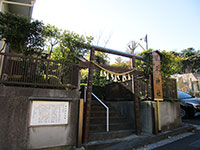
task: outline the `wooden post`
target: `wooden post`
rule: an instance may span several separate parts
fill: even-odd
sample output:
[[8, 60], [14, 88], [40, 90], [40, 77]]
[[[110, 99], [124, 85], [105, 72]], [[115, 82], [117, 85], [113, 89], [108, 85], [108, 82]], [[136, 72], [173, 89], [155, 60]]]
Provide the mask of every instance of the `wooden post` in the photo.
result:
[[159, 101], [163, 101], [163, 97], [162, 84], [161, 67], [160, 59], [161, 61], [160, 53], [158, 51], [155, 51], [152, 53], [153, 57], [153, 82], [154, 96], [154, 100], [157, 101], [157, 110], [158, 130], [161, 131], [161, 127], [160, 114], [160, 106]]
[[[138, 95], [139, 97], [138, 92], [138, 82], [135, 77], [135, 72], [132, 77], [132, 91], [134, 95], [134, 103], [135, 117], [136, 133], [138, 135], [142, 134], [141, 133], [141, 127], [140, 112], [140, 105]], [[135, 64], [135, 58], [132, 58], [132, 67], [134, 70]]]
[[83, 122], [83, 117], [84, 105], [84, 101], [85, 100], [81, 99], [79, 105], [79, 116], [78, 131], [78, 140], [77, 147], [80, 148], [82, 144], [82, 136]]
[[[2, 76], [4, 72], [3, 72], [4, 58], [5, 57], [7, 56], [3, 55], [0, 55], [0, 77], [2, 80]], [[1, 49], [0, 53], [5, 53], [6, 46], [5, 39], [2, 39], [1, 41], [2, 43], [0, 49]]]
[[[135, 72], [133, 72], [132, 77], [132, 93], [134, 94], [135, 93], [135, 89], [133, 88], [135, 88], [134, 83]], [[132, 69], [134, 69], [135, 65], [135, 60], [134, 56], [131, 60]]]
[[157, 135], [158, 133], [158, 118], [157, 111], [158, 113], [157, 108], [157, 104], [155, 103], [151, 103], [153, 104], [154, 112], [154, 134]]
[[156, 100], [157, 106], [157, 111], [158, 125], [158, 130], [161, 131], [161, 126], [160, 113], [160, 107], [159, 100]]
[[88, 143], [88, 134], [89, 130], [90, 118], [91, 102], [91, 100], [92, 94], [91, 96], [92, 88], [93, 76], [94, 64], [91, 62], [94, 61], [95, 57], [95, 51], [92, 49], [90, 52], [90, 60], [89, 71], [88, 75], [87, 90], [86, 104], [85, 113], [84, 128], [84, 136], [83, 141], [84, 143]]
[[135, 90], [134, 96], [135, 104], [134, 102], [135, 110], [135, 121], [136, 125], [135, 123], [136, 127], [136, 134], [139, 135], [141, 134], [141, 127], [140, 112], [140, 104], [138, 96], [138, 85], [139, 87], [138, 82], [137, 80], [134, 80], [134, 92]]
[[49, 61], [47, 62], [46, 71], [46, 83], [48, 83], [48, 78], [49, 66]]

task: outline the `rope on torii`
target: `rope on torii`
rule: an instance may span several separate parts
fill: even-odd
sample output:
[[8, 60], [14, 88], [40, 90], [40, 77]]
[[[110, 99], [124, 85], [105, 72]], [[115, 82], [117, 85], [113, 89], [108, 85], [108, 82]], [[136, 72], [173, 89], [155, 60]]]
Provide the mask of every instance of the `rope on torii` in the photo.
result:
[[[91, 61], [94, 65], [101, 69], [100, 74], [100, 76], [104, 76], [105, 75], [107, 80], [109, 80], [110, 77], [108, 76], [111, 75], [111, 76], [115, 83], [116, 82], [119, 80], [120, 80], [120, 76], [122, 76], [122, 82], [127, 81], [125, 80], [131, 80], [131, 75], [130, 75], [133, 71], [134, 73], [134, 69], [131, 70], [123, 73], [119, 73], [111, 71], [101, 66], [93, 61]], [[128, 79], [127, 78], [128, 75]]]

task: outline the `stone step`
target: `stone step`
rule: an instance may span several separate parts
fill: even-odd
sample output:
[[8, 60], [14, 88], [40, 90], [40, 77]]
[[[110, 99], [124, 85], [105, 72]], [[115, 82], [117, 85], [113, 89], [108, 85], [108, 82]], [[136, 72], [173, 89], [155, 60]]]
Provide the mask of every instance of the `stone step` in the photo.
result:
[[[90, 117], [106, 117], [106, 111], [92, 111], [90, 115]], [[122, 115], [118, 112], [116, 111], [110, 111], [109, 114], [110, 117], [118, 117]]]
[[[117, 138], [115, 142], [114, 140], [116, 139], [110, 140], [111, 139], [107, 140], [94, 141], [88, 142], [90, 143], [83, 145], [85, 146], [87, 150], [103, 150], [108, 147], [113, 145], [116, 144], [120, 143], [122, 141], [117, 140], [120, 138]], [[103, 142], [106, 141], [105, 143]]]
[[[106, 117], [91, 117], [90, 119], [90, 123], [93, 124], [102, 123], [102, 124], [106, 123], [107, 119]], [[123, 122], [121, 123], [128, 121], [123, 117], [119, 116], [117, 117], [110, 117], [109, 120], [110, 123], [118, 123]]]
[[[109, 140], [101, 140], [88, 142], [88, 143], [83, 146], [85, 146], [87, 150], [102, 150], [106, 149], [106, 148], [119, 143], [125, 141], [127, 141], [127, 135], [126, 137], [111, 139], [113, 140], [107, 139]], [[132, 140], [132, 135], [135, 135], [133, 134], [128, 137], [129, 139], [131, 138]]]
[[100, 140], [104, 140], [120, 138], [128, 136], [132, 134], [133, 134], [134, 125], [128, 122], [127, 121], [125, 117], [121, 115], [120, 111], [115, 109], [115, 108], [110, 105], [105, 103], [109, 108], [109, 127], [110, 131], [108, 132], [106, 132], [106, 108], [101, 105], [98, 101], [94, 100], [92, 100], [91, 105], [90, 124], [89, 137], [89, 141], [93, 141], [94, 142]]
[[[91, 103], [92, 106], [103, 106], [100, 102], [96, 100], [92, 100]], [[109, 107], [111, 105], [105, 102], [102, 102]]]
[[[107, 112], [108, 111], [101, 110], [97, 110], [95, 111], [91, 111], [91, 114], [96, 114], [94, 113], [101, 114], [105, 114], [106, 116]], [[122, 116], [120, 112], [113, 110], [109, 110], [109, 116], [112, 116], [114, 114], [118, 114], [120, 118], [121, 115]], [[102, 117], [100, 116], [99, 116], [100, 118]], [[98, 117], [98, 116], [97, 115], [97, 117]]]
[[103, 132], [89, 132], [89, 141], [105, 140], [110, 139], [119, 138], [131, 135], [131, 133], [132, 135], [134, 130], [116, 130], [118, 131]]
[[[123, 130], [130, 129], [134, 129], [134, 125], [130, 123], [124, 122], [126, 123], [110, 123], [109, 126], [110, 131], [115, 130]], [[98, 132], [103, 131], [101, 132], [105, 131], [106, 131], [106, 126], [105, 122], [104, 124], [100, 123], [102, 124], [90, 124], [90, 129], [91, 133], [93, 131], [98, 131], [96, 132], [100, 131]]]
[[[92, 104], [91, 109], [92, 110], [105, 110], [107, 109], [103, 106], [93, 106]], [[110, 108], [109, 107], [109, 109], [110, 109]], [[111, 109], [112, 109], [112, 108], [111, 107]]]
[[[91, 106], [91, 110], [92, 112], [95, 111], [106, 111], [107, 109], [105, 107], [101, 106]], [[109, 106], [109, 111], [119, 112], [119, 110], [114, 109], [116, 108], [110, 107]]]

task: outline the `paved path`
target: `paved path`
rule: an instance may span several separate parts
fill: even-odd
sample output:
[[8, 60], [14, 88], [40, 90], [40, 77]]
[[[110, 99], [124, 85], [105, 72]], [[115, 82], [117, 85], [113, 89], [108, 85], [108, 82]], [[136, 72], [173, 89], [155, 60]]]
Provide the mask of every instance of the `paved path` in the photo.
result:
[[[196, 119], [189, 120], [185, 120], [183, 121], [184, 123], [182, 127], [172, 130], [160, 133], [157, 135], [148, 135], [136, 136], [135, 138], [126, 140], [113, 145], [106, 148], [103, 150], [200, 150], [200, 118], [194, 118]], [[138, 147], [142, 145], [146, 146], [142, 147], [136, 149], [134, 148]], [[146, 144], [144, 143], [154, 143], [152, 144], [144, 145]], [[198, 129], [195, 132], [194, 127]], [[155, 142], [158, 141], [160, 142]]]
[[[173, 130], [163, 132], [157, 135], [141, 135], [134, 138], [130, 138], [117, 144], [115, 144], [106, 148], [103, 149], [106, 150], [135, 150], [134, 148], [147, 144], [148, 144], [150, 145], [141, 148], [141, 149], [138, 150], [144, 150], [156, 148], [161, 146], [183, 138], [191, 135], [195, 133], [188, 132], [188, 131], [192, 131], [194, 128], [190, 125], [184, 124], [183, 127], [178, 128]], [[168, 140], [166, 141], [161, 139], [166, 139]], [[155, 144], [151, 144], [148, 143], [154, 143], [155, 143]], [[178, 135], [179, 136], [174, 136], [174, 135]], [[167, 139], [169, 136], [170, 139]], [[156, 143], [156, 141], [160, 141]], [[185, 134], [182, 134], [183, 133]], [[174, 137], [171, 137], [172, 136]]]

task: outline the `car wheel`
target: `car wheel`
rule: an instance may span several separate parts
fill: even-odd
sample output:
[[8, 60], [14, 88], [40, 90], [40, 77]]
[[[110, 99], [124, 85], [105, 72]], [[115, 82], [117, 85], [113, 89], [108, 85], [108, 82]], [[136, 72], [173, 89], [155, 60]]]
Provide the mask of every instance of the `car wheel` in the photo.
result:
[[182, 108], [180, 109], [181, 115], [182, 118], [186, 118], [187, 116], [186, 110]]

